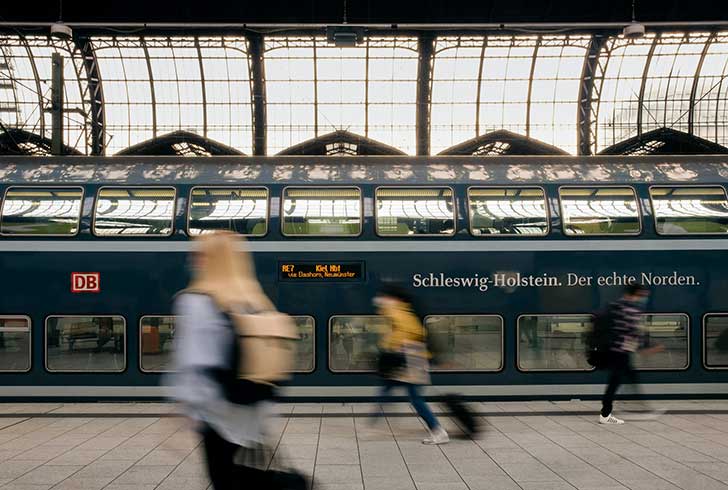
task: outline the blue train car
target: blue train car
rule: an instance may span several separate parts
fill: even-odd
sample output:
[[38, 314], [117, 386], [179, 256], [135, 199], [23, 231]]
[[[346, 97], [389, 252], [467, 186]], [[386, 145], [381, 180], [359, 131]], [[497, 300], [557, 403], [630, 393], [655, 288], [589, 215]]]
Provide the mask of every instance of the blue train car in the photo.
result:
[[263, 287], [281, 310], [295, 316], [301, 334], [294, 377], [285, 388], [285, 396], [320, 400], [371, 397], [377, 381], [372, 372], [378, 334], [388, 326], [375, 313], [370, 301], [380, 281], [396, 281], [411, 289], [437, 350], [431, 394], [454, 390], [475, 397], [587, 397], [602, 392], [604, 373], [592, 372], [584, 357], [584, 335], [594, 313], [633, 280], [649, 285], [654, 290], [642, 325], [651, 341], [665, 345], [664, 352], [637, 360], [647, 393], [660, 396], [718, 396], [728, 393], [728, 240], [728, 161], [723, 157], [609, 157], [240, 157], [180, 158], [124, 157], [0, 158], [0, 396], [19, 398], [155, 398], [163, 395], [160, 379], [170, 368], [175, 331], [170, 302], [187, 281], [187, 253], [194, 245], [192, 237], [216, 229], [232, 229], [247, 236]]

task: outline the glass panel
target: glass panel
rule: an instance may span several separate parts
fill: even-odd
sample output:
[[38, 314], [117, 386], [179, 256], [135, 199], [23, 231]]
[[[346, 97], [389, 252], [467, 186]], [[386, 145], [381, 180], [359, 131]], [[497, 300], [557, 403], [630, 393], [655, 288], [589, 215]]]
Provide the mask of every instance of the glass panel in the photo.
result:
[[518, 366], [520, 370], [529, 371], [547, 370], [556, 371], [585, 371], [593, 369], [586, 361], [585, 335], [592, 325], [592, 315], [525, 315], [518, 318]]
[[315, 367], [315, 322], [313, 318], [309, 316], [292, 316], [299, 333], [299, 341], [296, 345], [296, 352], [292, 372], [305, 373], [312, 372]]
[[140, 354], [142, 371], [149, 372], [167, 372], [172, 370], [173, 366], [173, 353], [175, 330], [175, 316], [146, 316], [141, 319], [140, 324], [141, 350]]
[[457, 315], [443, 316], [429, 316], [424, 319], [428, 334], [428, 342], [433, 353], [432, 366], [432, 371], [498, 371], [502, 368], [503, 323], [501, 318], [493, 315]]
[[607, 187], [605, 188], [563, 188], [559, 190], [564, 231], [568, 235], [600, 234], [639, 234], [641, 225], [636, 197], [633, 189], [628, 187]]
[[644, 314], [642, 318], [642, 326], [646, 340], [646, 347], [659, 345], [664, 346], [664, 351], [645, 355], [638, 352], [634, 359], [634, 368], [646, 370], [657, 369], [684, 369], [688, 367], [688, 319], [686, 315], [680, 314]]
[[330, 321], [329, 351], [330, 355], [330, 369], [335, 372], [358, 371], [375, 371], [378, 352], [377, 344], [381, 336], [389, 330], [390, 324], [388, 319], [380, 316], [333, 316]]
[[30, 319], [23, 317], [11, 317], [0, 317], [0, 372], [9, 372], [13, 371], [22, 372], [28, 371], [31, 366], [31, 330]]
[[376, 216], [377, 234], [384, 235], [408, 236], [415, 235], [450, 235], [454, 233], [454, 207], [452, 190], [448, 188], [393, 188], [377, 188], [376, 193], [377, 218]]
[[243, 235], [265, 235], [267, 230], [268, 204], [268, 192], [266, 188], [196, 188], [192, 190], [189, 214], [189, 233], [194, 236], [218, 230], [230, 230]]
[[104, 188], [99, 191], [96, 204], [94, 224], [94, 234], [108, 236], [118, 235], [123, 236], [146, 235], [169, 235], [172, 231], [175, 203], [175, 190], [171, 188]]
[[706, 367], [717, 368], [728, 368], [728, 315], [706, 315], [704, 322], [704, 354], [705, 356], [704, 363]]
[[82, 189], [74, 188], [29, 188], [12, 187], [7, 190], [2, 207], [2, 219], [0, 223], [0, 233], [10, 235], [75, 235], [78, 231], [83, 193]]
[[656, 187], [650, 189], [657, 232], [666, 235], [728, 233], [728, 203], [725, 192], [721, 187]]
[[284, 190], [283, 215], [283, 234], [288, 235], [302, 235], [353, 236], [358, 235], [361, 231], [361, 191], [356, 188], [288, 188]]
[[468, 194], [471, 233], [476, 236], [489, 235], [547, 235], [549, 227], [545, 196], [543, 190], [538, 188], [470, 188]]
[[54, 316], [48, 318], [46, 322], [46, 366], [49, 371], [86, 372], [98, 372], [102, 371], [117, 372], [124, 371], [126, 362], [125, 349], [125, 322], [122, 316]]

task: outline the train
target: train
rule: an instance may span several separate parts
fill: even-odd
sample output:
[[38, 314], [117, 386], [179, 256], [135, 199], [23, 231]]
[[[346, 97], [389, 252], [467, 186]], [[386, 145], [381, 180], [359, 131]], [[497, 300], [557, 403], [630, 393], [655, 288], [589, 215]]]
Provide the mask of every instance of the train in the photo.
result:
[[724, 156], [686, 156], [280, 157], [0, 157], [0, 399], [157, 400], [167, 395], [166, 375], [173, 367], [175, 324], [172, 307], [175, 293], [185, 287], [189, 277], [188, 255], [199, 235], [226, 228], [245, 236], [263, 288], [280, 310], [294, 317], [299, 331], [294, 372], [280, 392], [286, 400], [364, 400], [375, 396], [377, 340], [388, 324], [376, 312], [371, 300], [383, 282], [396, 282], [412, 293], [433, 347], [431, 397], [453, 392], [475, 399], [563, 399], [596, 397], [604, 390], [605, 374], [586, 363], [585, 338], [594, 315], [632, 282], [644, 283], [653, 291], [641, 323], [648, 339], [665, 347], [661, 353], [635, 358], [644, 392], [654, 397], [718, 397], [728, 395], [728, 225], [728, 159]]

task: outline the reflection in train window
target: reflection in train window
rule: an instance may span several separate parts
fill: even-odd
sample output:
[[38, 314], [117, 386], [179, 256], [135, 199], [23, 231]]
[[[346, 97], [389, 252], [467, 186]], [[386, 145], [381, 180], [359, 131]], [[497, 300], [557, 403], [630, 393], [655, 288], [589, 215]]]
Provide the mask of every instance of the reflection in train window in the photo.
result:
[[541, 370], [556, 371], [587, 371], [593, 369], [586, 361], [585, 336], [592, 324], [592, 315], [570, 315], [524, 315], [519, 317], [517, 325], [518, 347], [518, 368], [524, 371], [537, 371]]
[[78, 234], [83, 192], [81, 188], [11, 187], [6, 192], [2, 207], [2, 217], [0, 223], [0, 233], [7, 235], [41, 235], [64, 236]]
[[380, 337], [390, 330], [390, 322], [386, 317], [370, 315], [372, 316], [333, 316], [330, 320], [329, 345], [329, 368], [335, 372], [366, 372], [375, 370], [378, 351], [377, 345]]
[[728, 233], [728, 201], [723, 187], [650, 187], [650, 192], [657, 233], [665, 235], [698, 234], [721, 234]]
[[102, 188], [98, 193], [95, 210], [93, 230], [96, 235], [111, 236], [164, 236], [172, 234], [175, 204], [175, 188]]
[[642, 370], [648, 370], [687, 369], [689, 361], [688, 318], [685, 314], [643, 314], [641, 324], [645, 342], [644, 347], [659, 346], [664, 347], [660, 352], [648, 354], [642, 354], [638, 352], [634, 359], [634, 368]]
[[602, 235], [606, 234], [633, 235], [639, 234], [641, 230], [641, 222], [635, 191], [631, 187], [577, 188], [561, 187], [559, 191], [564, 232], [568, 235]]
[[124, 318], [120, 316], [49, 316], [46, 321], [45, 341], [46, 345], [46, 367], [48, 371], [59, 372], [124, 372], [126, 362], [125, 339], [125, 333], [126, 327]]
[[448, 188], [428, 188], [384, 187], [376, 190], [376, 230], [379, 235], [398, 236], [427, 235], [452, 235], [454, 231], [455, 215], [452, 189]]
[[313, 371], [315, 367], [315, 322], [313, 317], [307, 316], [292, 316], [297, 328], [299, 335], [299, 340], [296, 344], [296, 352], [292, 372], [297, 373], [308, 373]]
[[318, 187], [320, 188], [285, 188], [283, 199], [283, 210], [282, 231], [284, 235], [348, 236], [360, 235], [362, 223], [361, 202], [361, 191], [357, 188]]
[[141, 347], [140, 360], [140, 367], [143, 372], [167, 372], [172, 370], [173, 366], [173, 352], [175, 333], [175, 316], [143, 316], [140, 321], [140, 343]]
[[704, 317], [703, 343], [704, 349], [704, 364], [706, 368], [724, 369], [728, 368], [728, 315], [724, 314], [709, 314]]
[[537, 236], [546, 235], [549, 229], [547, 207], [543, 190], [539, 188], [469, 188], [468, 193], [468, 198], [470, 218], [470, 230], [472, 235], [477, 236], [496, 235], [500, 236], [507, 235]]
[[19, 316], [0, 316], [0, 372], [25, 372], [30, 370], [31, 364], [31, 325], [29, 317]]
[[497, 371], [502, 368], [503, 322], [499, 316], [491, 315], [433, 315], [425, 318], [428, 335], [428, 343], [431, 350], [432, 358], [431, 367], [433, 371]]
[[261, 236], [266, 234], [267, 228], [268, 206], [268, 190], [264, 188], [194, 188], [191, 193], [189, 216], [189, 233], [194, 236], [219, 230], [229, 230], [242, 235]]

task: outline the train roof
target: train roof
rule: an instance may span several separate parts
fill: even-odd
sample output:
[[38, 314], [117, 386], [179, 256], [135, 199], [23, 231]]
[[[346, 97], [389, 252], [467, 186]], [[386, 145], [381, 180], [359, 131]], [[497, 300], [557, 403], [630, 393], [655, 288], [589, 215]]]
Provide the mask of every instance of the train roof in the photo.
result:
[[77, 157], [0, 157], [0, 183], [17, 184], [69, 184], [100, 183], [138, 185], [161, 184], [288, 184], [305, 183], [328, 184], [443, 184], [448, 183], [478, 184], [615, 183], [719, 183], [728, 180], [728, 155], [691, 156], [599, 156], [585, 157], [563, 156], [461, 157], [411, 157], [389, 156], [351, 157], [221, 157]]

